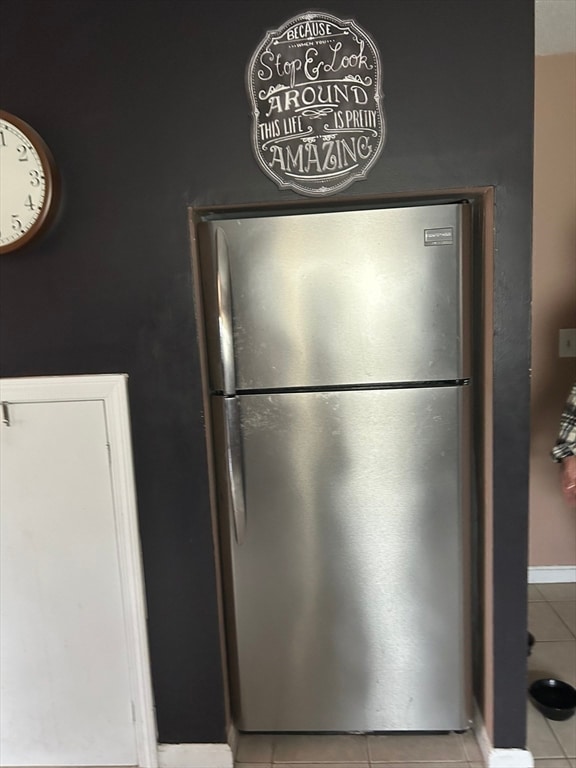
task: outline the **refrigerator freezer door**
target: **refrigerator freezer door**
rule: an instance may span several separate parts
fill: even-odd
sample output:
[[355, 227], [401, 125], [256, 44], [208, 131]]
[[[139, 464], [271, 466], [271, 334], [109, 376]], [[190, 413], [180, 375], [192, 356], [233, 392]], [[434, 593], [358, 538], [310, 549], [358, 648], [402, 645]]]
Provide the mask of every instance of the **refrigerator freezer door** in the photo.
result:
[[211, 221], [200, 225], [200, 253], [203, 278], [212, 391], [225, 391], [221, 362], [226, 350], [217, 350], [222, 331], [217, 325], [218, 286], [225, 282], [220, 274], [223, 250], [227, 252], [234, 345], [236, 390], [252, 390], [458, 379], [469, 377], [467, 346], [469, 205], [443, 205], [409, 208]]
[[240, 398], [246, 497], [246, 535], [241, 547], [235, 543], [233, 519], [224, 520], [222, 530], [229, 530], [232, 572], [229, 579], [230, 646], [236, 649], [234, 699], [238, 701], [237, 728], [250, 731], [426, 731], [468, 728], [468, 642], [465, 635], [468, 495], [463, 468], [469, 458], [464, 425], [468, 387], [445, 388], [247, 395]]

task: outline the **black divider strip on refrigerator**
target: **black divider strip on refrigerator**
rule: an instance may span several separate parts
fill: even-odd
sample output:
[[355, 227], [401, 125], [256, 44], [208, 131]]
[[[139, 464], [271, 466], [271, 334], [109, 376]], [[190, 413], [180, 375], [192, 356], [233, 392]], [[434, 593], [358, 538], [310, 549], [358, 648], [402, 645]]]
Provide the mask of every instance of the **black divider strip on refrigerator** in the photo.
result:
[[[433, 389], [438, 388], [466, 386], [470, 385], [470, 379], [459, 379], [455, 380], [429, 381], [384, 383], [346, 384], [300, 387], [264, 388], [248, 388], [236, 391], [238, 395], [256, 395], [302, 393], [320, 393], [346, 391], [365, 391], [428, 388]], [[221, 391], [214, 394], [223, 394]]]

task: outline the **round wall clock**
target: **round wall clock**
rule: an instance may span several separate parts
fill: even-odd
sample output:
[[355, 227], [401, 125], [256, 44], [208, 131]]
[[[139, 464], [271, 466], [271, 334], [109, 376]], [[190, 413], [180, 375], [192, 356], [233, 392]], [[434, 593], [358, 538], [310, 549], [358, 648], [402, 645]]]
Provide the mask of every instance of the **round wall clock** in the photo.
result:
[[11, 252], [27, 244], [47, 229], [56, 211], [57, 203], [57, 172], [53, 158], [47, 146], [37, 132], [22, 120], [6, 112], [0, 110], [0, 254]]

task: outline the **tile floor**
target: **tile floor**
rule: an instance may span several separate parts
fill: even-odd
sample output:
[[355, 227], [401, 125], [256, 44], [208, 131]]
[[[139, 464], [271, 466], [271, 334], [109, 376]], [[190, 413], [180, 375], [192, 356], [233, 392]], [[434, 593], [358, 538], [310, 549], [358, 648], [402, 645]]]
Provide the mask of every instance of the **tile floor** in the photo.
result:
[[[546, 677], [557, 677], [576, 687], [576, 583], [529, 585], [528, 598], [529, 619], [527, 623], [536, 641], [528, 661], [528, 675], [529, 683], [536, 679]], [[548, 721], [528, 702], [528, 746], [535, 758], [537, 768], [543, 768], [549, 764], [558, 768], [576, 768], [576, 716], [565, 722]]]
[[[437, 768], [482, 768], [482, 756], [472, 733], [467, 734], [366, 736], [360, 735], [313, 736], [271, 735], [240, 735], [235, 764], [237, 768], [362, 768], [422, 768], [427, 762]], [[528, 662], [529, 680], [549, 676], [559, 677], [576, 686], [576, 584], [529, 585], [529, 628], [536, 640]], [[576, 718], [563, 722], [548, 721], [528, 703], [528, 747], [536, 759], [536, 768], [576, 768]]]
[[422, 766], [422, 762], [432, 764], [437, 768], [448, 766], [452, 768], [479, 768], [483, 765], [481, 754], [471, 732], [463, 735], [456, 734], [428, 735], [391, 735], [387, 736], [355, 735], [265, 736], [257, 735], [241, 736], [235, 762], [236, 768], [300, 768], [367, 768], [371, 766], [385, 768]]

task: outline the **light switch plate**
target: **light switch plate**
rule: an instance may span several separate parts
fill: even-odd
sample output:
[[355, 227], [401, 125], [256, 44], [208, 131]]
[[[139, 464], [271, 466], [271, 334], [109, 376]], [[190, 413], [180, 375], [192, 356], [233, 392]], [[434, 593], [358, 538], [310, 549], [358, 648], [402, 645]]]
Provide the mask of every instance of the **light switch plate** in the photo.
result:
[[572, 357], [576, 357], [576, 328], [570, 329], [559, 329], [559, 357], [563, 358]]

